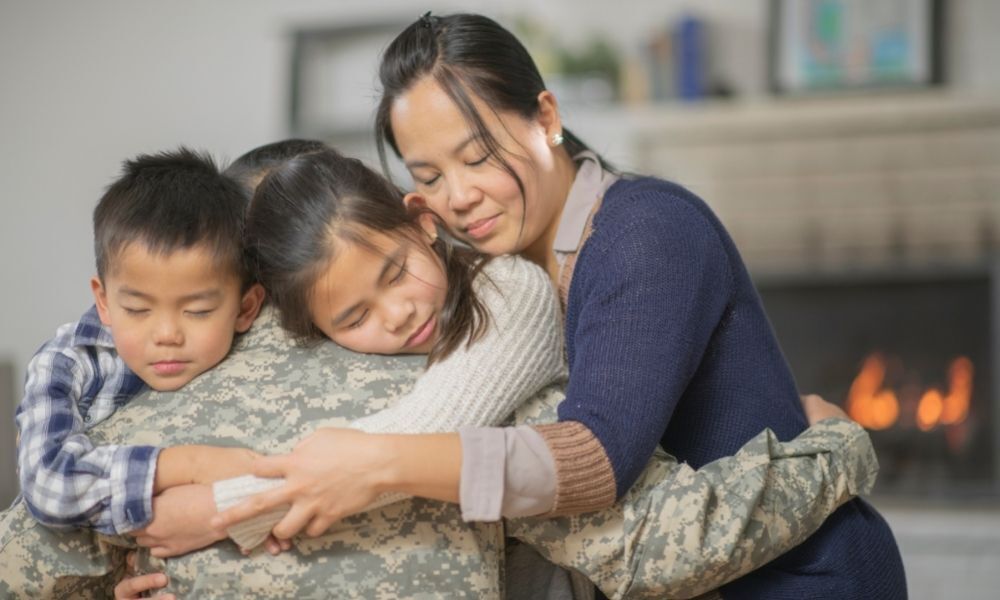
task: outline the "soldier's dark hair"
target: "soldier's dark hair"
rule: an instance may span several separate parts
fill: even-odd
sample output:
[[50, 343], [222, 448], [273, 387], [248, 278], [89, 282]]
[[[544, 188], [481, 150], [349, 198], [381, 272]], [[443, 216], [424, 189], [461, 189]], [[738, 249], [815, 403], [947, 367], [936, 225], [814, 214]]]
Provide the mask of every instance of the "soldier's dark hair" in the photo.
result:
[[225, 169], [225, 174], [236, 180], [247, 192], [251, 197], [262, 179], [271, 171], [293, 157], [310, 152], [328, 149], [327, 145], [321, 141], [306, 139], [292, 138], [266, 144], [255, 148], [247, 152], [236, 159]]
[[182, 147], [174, 151], [140, 155], [123, 163], [122, 173], [106, 190], [93, 212], [94, 240], [97, 273], [101, 280], [114, 271], [116, 260], [127, 246], [134, 243], [143, 245], [149, 253], [164, 255], [201, 244], [211, 252], [219, 267], [237, 276], [245, 289], [252, 281], [244, 256], [242, 243], [247, 197], [238, 183], [222, 173], [209, 155]]

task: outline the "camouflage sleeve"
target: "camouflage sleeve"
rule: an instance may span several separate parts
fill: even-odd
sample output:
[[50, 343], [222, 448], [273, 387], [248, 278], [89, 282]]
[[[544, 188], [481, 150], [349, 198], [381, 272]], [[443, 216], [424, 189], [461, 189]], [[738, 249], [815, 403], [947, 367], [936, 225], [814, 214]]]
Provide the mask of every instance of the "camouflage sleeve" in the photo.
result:
[[763, 565], [808, 538], [838, 506], [853, 497], [870, 491], [879, 467], [868, 435], [859, 425], [845, 419], [827, 419], [789, 442], [781, 442], [767, 429], [747, 443], [735, 456], [719, 459], [696, 471], [663, 453], [656, 454], [636, 484], [614, 507], [603, 511], [554, 519], [525, 518], [508, 520], [508, 533], [536, 547], [546, 558], [560, 565], [576, 569], [596, 583], [609, 598], [690, 598], [716, 588]]

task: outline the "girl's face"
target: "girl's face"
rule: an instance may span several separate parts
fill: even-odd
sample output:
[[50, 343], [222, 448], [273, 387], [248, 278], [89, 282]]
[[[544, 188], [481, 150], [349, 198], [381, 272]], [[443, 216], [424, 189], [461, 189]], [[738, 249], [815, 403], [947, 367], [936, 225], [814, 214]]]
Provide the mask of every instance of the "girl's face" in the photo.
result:
[[479, 99], [474, 99], [478, 112], [500, 147], [506, 151], [504, 157], [521, 179], [525, 189], [523, 198], [515, 180], [483, 146], [459, 109], [432, 77], [424, 77], [395, 101], [390, 112], [391, 126], [403, 160], [414, 181], [415, 191], [406, 200], [427, 203], [460, 237], [480, 251], [492, 255], [544, 252], [549, 250], [569, 185], [558, 177], [555, 154], [549, 143], [552, 134], [562, 131], [554, 99], [547, 91], [541, 95], [539, 115], [531, 120], [509, 112], [494, 112]]
[[337, 239], [333, 261], [320, 276], [310, 293], [309, 308], [313, 324], [337, 344], [357, 352], [383, 354], [428, 354], [439, 337], [439, 321], [447, 290], [446, 278], [442, 265], [427, 241], [369, 231], [365, 236], [372, 248]]

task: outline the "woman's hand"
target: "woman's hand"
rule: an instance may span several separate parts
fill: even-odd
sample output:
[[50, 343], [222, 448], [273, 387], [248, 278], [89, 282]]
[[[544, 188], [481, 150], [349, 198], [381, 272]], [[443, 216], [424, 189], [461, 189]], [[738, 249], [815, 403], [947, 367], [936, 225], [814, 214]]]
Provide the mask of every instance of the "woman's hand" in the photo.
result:
[[850, 418], [839, 406], [826, 401], [818, 395], [814, 394], [808, 394], [800, 397], [806, 416], [810, 426], [828, 418]]
[[150, 549], [152, 556], [162, 558], [180, 555], [205, 547], [227, 536], [219, 535], [210, 525], [210, 521], [216, 514], [215, 504], [211, 487], [204, 485], [184, 485], [170, 488], [161, 494], [153, 498], [153, 520], [146, 528], [132, 532], [139, 545]]
[[324, 428], [316, 431], [300, 442], [290, 454], [260, 458], [254, 461], [253, 474], [260, 477], [286, 479], [283, 486], [255, 495], [246, 501], [219, 514], [211, 523], [219, 532], [232, 525], [284, 505], [290, 505], [290, 510], [272, 532], [278, 540], [287, 540], [304, 530], [308, 536], [320, 536], [335, 522], [360, 511], [373, 502], [382, 490], [382, 476], [391, 464], [381, 437], [350, 429]]
[[[144, 592], [156, 590], [165, 587], [169, 581], [164, 573], [154, 573], [143, 575], [135, 575], [135, 552], [129, 552], [126, 559], [127, 564], [126, 577], [117, 584], [114, 589], [114, 600], [139, 600]], [[172, 593], [155, 596], [161, 600], [177, 600]]]

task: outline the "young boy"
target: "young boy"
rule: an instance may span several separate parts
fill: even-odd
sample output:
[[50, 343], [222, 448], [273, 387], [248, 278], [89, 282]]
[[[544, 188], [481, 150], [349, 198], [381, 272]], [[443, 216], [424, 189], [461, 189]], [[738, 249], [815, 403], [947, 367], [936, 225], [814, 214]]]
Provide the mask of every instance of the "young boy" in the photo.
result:
[[154, 495], [180, 485], [202, 483], [247, 472], [255, 454], [245, 449], [181, 446], [164, 449], [147, 446], [94, 446], [86, 432], [147, 387], [160, 391], [174, 391], [217, 364], [228, 354], [235, 334], [247, 331], [256, 317], [264, 297], [263, 287], [252, 282], [243, 254], [242, 237], [246, 195], [236, 182], [221, 173], [210, 158], [183, 148], [173, 152], [140, 156], [124, 164], [123, 173], [108, 189], [93, 212], [97, 276], [90, 281], [96, 304], [77, 322], [62, 326], [29, 363], [23, 400], [15, 413], [19, 431], [18, 466], [22, 494], [33, 517], [54, 528], [88, 527], [107, 534], [139, 533], [152, 521]]

